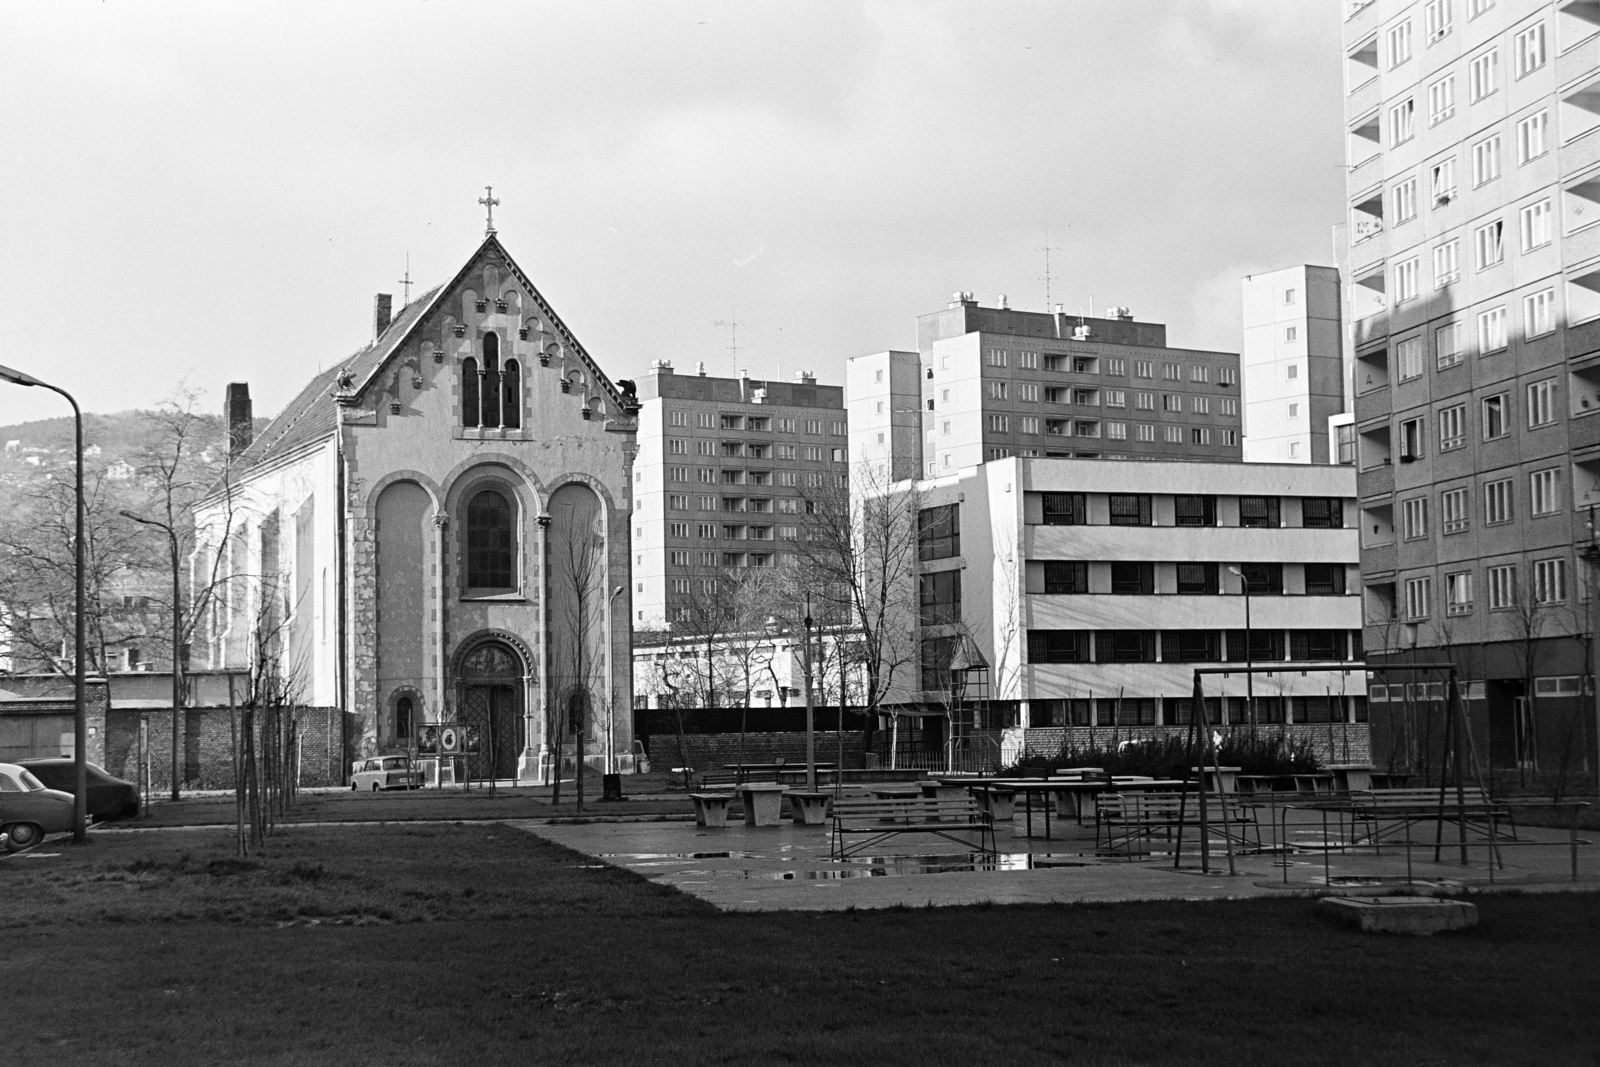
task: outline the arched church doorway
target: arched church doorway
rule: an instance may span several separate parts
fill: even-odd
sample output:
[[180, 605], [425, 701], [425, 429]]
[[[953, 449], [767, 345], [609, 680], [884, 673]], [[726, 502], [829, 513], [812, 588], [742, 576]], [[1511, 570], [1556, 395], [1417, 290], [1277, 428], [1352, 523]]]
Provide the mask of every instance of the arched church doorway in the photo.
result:
[[463, 725], [477, 728], [477, 752], [467, 757], [467, 773], [473, 779], [516, 779], [518, 757], [526, 743], [524, 717], [524, 677], [526, 670], [519, 655], [506, 644], [496, 641], [487, 641], [473, 647], [461, 661], [459, 680], [461, 694], [459, 718]]

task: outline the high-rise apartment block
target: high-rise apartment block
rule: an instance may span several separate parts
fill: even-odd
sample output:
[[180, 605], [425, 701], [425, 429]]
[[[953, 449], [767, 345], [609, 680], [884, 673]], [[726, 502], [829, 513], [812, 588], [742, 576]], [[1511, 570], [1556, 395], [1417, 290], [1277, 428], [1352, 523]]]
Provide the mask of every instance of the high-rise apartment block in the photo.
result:
[[1244, 430], [1243, 458], [1248, 462], [1291, 463], [1330, 463], [1329, 418], [1345, 410], [1339, 279], [1337, 268], [1304, 265], [1246, 277], [1242, 282], [1243, 324], [1241, 360]]
[[[1125, 309], [1116, 308], [1103, 318], [980, 307], [970, 293], [958, 293], [946, 309], [917, 318], [919, 371], [914, 392], [904, 375], [876, 371], [908, 361], [909, 353], [885, 353], [863, 358], [861, 380], [851, 377], [851, 403], [878, 412], [920, 411], [921, 432], [913, 460], [896, 453], [892, 462], [932, 478], [1008, 456], [1131, 459], [1240, 460], [1239, 357], [1232, 353], [1168, 348], [1164, 325], [1135, 322]], [[879, 444], [875, 428], [870, 439], [857, 435], [858, 444], [865, 449], [884, 449], [899, 439], [889, 435]]]
[[1373, 658], [1454, 659], [1463, 671], [1471, 714], [1494, 766], [1573, 771], [1593, 762], [1592, 711], [1582, 699], [1588, 607], [1575, 546], [1588, 541], [1584, 512], [1600, 498], [1600, 112], [1600, 4], [1539, 0], [1375, 0], [1347, 5], [1344, 28], [1349, 227], [1344, 291], [1350, 326], [1368, 654]]
[[692, 596], [715, 596], [717, 577], [730, 569], [777, 566], [788, 544], [798, 538], [805, 490], [842, 485], [848, 469], [846, 419], [842, 386], [818, 385], [809, 372], [789, 382], [676, 374], [669, 361], [656, 360], [650, 373], [636, 383], [641, 409], [635, 470], [633, 532], [635, 625], [668, 625], [682, 617]]

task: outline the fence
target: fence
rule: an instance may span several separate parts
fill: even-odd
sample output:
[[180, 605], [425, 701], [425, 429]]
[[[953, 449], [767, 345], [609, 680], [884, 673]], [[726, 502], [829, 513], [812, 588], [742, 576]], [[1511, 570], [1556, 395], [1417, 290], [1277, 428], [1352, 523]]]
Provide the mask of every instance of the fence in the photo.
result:
[[[1081, 749], [1114, 747], [1120, 744], [1188, 737], [1190, 726], [1128, 727], [1053, 727], [1029, 728], [1023, 731], [1023, 751], [1026, 756], [1053, 757], [1065, 748]], [[1363, 723], [1333, 723], [1329, 724], [1286, 724], [1255, 727], [1259, 736], [1280, 736], [1309, 745], [1321, 764], [1370, 764], [1372, 760], [1369, 724]], [[1224, 735], [1248, 731], [1249, 727], [1211, 725], [1206, 730]]]

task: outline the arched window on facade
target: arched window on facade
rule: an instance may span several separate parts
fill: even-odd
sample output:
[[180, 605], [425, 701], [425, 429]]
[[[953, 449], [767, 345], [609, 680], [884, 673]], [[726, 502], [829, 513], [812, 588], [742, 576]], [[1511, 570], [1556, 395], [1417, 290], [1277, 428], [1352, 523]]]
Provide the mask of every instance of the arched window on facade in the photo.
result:
[[486, 591], [495, 590], [508, 591], [513, 588], [512, 527], [512, 508], [505, 496], [496, 490], [482, 490], [472, 497], [467, 510], [467, 554], [466, 565], [467, 585], [471, 590]]
[[497, 427], [501, 425], [500, 412], [500, 386], [499, 345], [498, 336], [493, 333], [486, 333], [482, 340], [483, 370], [482, 393], [483, 398], [481, 424], [485, 427]]
[[508, 359], [505, 363], [502, 379], [503, 403], [503, 416], [502, 423], [506, 428], [515, 429], [520, 428], [521, 410], [520, 385], [520, 370], [518, 360]]
[[402, 696], [396, 701], [395, 710], [395, 735], [397, 742], [408, 743], [413, 733], [414, 703], [410, 696]]
[[479, 423], [480, 407], [479, 370], [477, 360], [470, 357], [461, 362], [461, 390], [462, 422], [464, 427], [477, 427]]

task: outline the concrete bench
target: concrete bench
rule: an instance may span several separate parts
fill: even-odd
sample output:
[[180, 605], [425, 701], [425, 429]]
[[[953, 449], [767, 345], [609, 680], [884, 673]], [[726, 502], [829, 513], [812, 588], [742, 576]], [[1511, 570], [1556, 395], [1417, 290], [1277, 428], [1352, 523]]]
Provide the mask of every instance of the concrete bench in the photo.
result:
[[980, 807], [990, 815], [992, 821], [1010, 821], [1014, 818], [1015, 804], [1015, 791], [1009, 788], [994, 786], [973, 786], [969, 790], [977, 801]]
[[736, 788], [742, 804], [746, 825], [762, 827], [779, 825], [785, 787], [775, 782], [746, 782]]
[[791, 814], [795, 823], [801, 825], [821, 825], [826, 822], [829, 803], [832, 794], [821, 792], [790, 791], [785, 794], [789, 802]]
[[[840, 798], [833, 803], [831, 842], [833, 858], [841, 859], [901, 834], [931, 834], [992, 855], [996, 851], [992, 820], [974, 799], [946, 800], [918, 797], [914, 798]], [[968, 839], [971, 834], [977, 834], [977, 844]]]
[[695, 809], [696, 825], [707, 827], [726, 827], [729, 803], [734, 799], [732, 794], [724, 793], [690, 793]]

